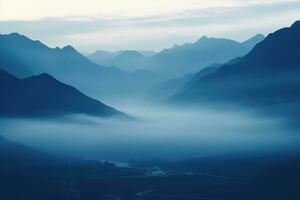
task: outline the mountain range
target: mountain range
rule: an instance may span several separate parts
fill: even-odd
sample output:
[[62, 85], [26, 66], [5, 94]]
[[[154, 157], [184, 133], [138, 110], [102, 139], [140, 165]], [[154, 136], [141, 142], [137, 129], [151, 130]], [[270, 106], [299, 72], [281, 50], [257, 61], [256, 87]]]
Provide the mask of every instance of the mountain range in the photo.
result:
[[106, 66], [117, 66], [122, 69], [126, 70], [147, 69], [167, 78], [176, 78], [188, 73], [193, 73], [205, 67], [214, 63], [224, 63], [236, 57], [244, 56], [246, 54], [258, 43], [264, 39], [264, 35], [259, 34], [243, 42], [237, 42], [229, 39], [219, 38], [209, 38], [205, 36], [194, 43], [187, 43], [183, 45], [174, 45], [172, 48], [163, 50], [150, 56], [146, 56], [137, 51], [124, 51], [120, 53], [110, 54], [107, 57], [107, 54], [97, 52], [87, 57], [97, 63]]
[[218, 68], [215, 72], [200, 78], [187, 88], [179, 93], [170, 98], [171, 101], [181, 103], [197, 104], [205, 102], [228, 102], [234, 104], [238, 104], [246, 106], [257, 106], [266, 108], [280, 115], [287, 114], [294, 117], [299, 118], [299, 111], [295, 108], [299, 106], [300, 100], [300, 56], [299, 52], [300, 42], [300, 21], [294, 23], [291, 27], [281, 29], [267, 36], [267, 38], [257, 45], [245, 56], [236, 60], [235, 62], [228, 63]]
[[[171, 77], [180, 77], [192, 71], [203, 68], [206, 63], [221, 61], [233, 58], [239, 55], [243, 55], [255, 44], [260, 41], [264, 36], [258, 35], [245, 42], [241, 43], [226, 39], [219, 39], [203, 37], [198, 42], [175, 47], [171, 49], [166, 49], [158, 53], [147, 51], [127, 51], [113, 52], [98, 51], [87, 58], [81, 54], [71, 46], [67, 46], [62, 48], [50, 48], [41, 42], [33, 40], [17, 33], [12, 33], [7, 35], [0, 35], [0, 68], [19, 78], [25, 78], [43, 73], [47, 73], [59, 81], [75, 87], [82, 92], [88, 95], [108, 102], [120, 98], [143, 98], [158, 85]], [[102, 60], [106, 67], [93, 63], [94, 58]], [[172, 64], [168, 62], [175, 62], [176, 66]], [[210, 52], [215, 52], [211, 57]], [[232, 52], [230, 56], [227, 52]]]
[[[121, 68], [123, 70], [129, 71], [133, 71], [139, 69], [143, 69], [143, 66], [139, 66], [140, 62], [142, 63], [145, 58], [152, 56], [157, 52], [151, 51], [146, 51], [126, 50], [113, 52], [98, 50], [93, 53], [89, 54], [85, 53], [84, 55], [94, 62], [100, 65], [107, 66], [117, 66]], [[137, 66], [139, 67], [134, 67]]]
[[19, 117], [52, 116], [72, 114], [84, 114], [103, 117], [112, 116], [124, 116], [126, 115], [102, 103], [83, 94], [76, 89], [68, 85], [61, 83], [46, 73], [22, 79], [17, 78], [2, 70], [0, 70], [0, 95], [1, 99], [0, 108], [0, 115], [6, 117]]
[[159, 76], [150, 71], [144, 70], [143, 73], [135, 72], [128, 73], [121, 70], [116, 67], [104, 67], [96, 64], [88, 59], [77, 51], [71, 46], [67, 46], [63, 48], [50, 48], [41, 42], [32, 40], [24, 36], [17, 33], [13, 33], [6, 35], [0, 35], [0, 68], [20, 78], [24, 78], [42, 73], [46, 73], [54, 77], [60, 81], [73, 86], [90, 96], [96, 97], [102, 99], [113, 96], [117, 98], [144, 92], [146, 88], [151, 87], [156, 84], [161, 80]]

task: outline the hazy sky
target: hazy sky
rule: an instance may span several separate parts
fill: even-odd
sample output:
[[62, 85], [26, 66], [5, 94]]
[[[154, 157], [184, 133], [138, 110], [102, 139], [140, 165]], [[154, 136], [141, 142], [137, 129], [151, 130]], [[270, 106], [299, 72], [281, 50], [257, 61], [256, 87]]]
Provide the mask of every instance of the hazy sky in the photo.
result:
[[181, 44], [194, 41], [203, 35], [219, 37], [226, 37], [238, 40], [243, 40], [257, 33], [269, 33], [283, 26], [288, 26], [300, 17], [300, 0], [155, 0], [50, 0], [0, 0], [0, 33], [19, 32], [35, 39], [41, 40], [52, 47], [70, 44], [82, 51], [93, 51], [97, 49], [111, 50], [128, 49], [141, 49], [158, 50], [171, 46], [175, 43]]

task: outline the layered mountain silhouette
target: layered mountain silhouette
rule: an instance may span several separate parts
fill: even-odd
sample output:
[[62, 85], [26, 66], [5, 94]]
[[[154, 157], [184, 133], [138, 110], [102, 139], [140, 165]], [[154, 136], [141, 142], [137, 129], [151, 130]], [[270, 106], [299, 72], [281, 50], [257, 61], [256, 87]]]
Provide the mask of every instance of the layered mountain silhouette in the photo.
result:
[[114, 65], [127, 70], [141, 69], [142, 68], [151, 70], [167, 78], [176, 78], [188, 73], [194, 73], [203, 68], [214, 63], [224, 63], [236, 57], [244, 56], [246, 54], [258, 43], [264, 39], [263, 35], [259, 34], [242, 43], [227, 39], [221, 38], [213, 38], [203, 37], [194, 43], [181, 45], [182, 46], [176, 45], [169, 49], [165, 49], [160, 52], [147, 57], [136, 51], [125, 51], [121, 54], [115, 55], [109, 54], [111, 55], [110, 59], [102, 60], [108, 56], [98, 54], [98, 57], [95, 52], [95, 55], [88, 57], [97, 63], [107, 66]]
[[103, 117], [112, 116], [125, 116], [124, 114], [102, 103], [83, 94], [74, 88], [58, 81], [49, 75], [44, 73], [44, 74], [23, 79], [18, 78], [0, 69], [0, 95], [1, 99], [0, 108], [0, 116], [13, 117], [49, 116], [73, 114], [84, 114]]
[[181, 102], [191, 102], [195, 103], [224, 101], [236, 103], [240, 103], [244, 105], [253, 105], [266, 107], [278, 113], [298, 116], [299, 112], [294, 108], [300, 105], [300, 56], [299, 52], [300, 42], [300, 22], [295, 22], [291, 27], [281, 29], [267, 36], [265, 40], [254, 47], [254, 49], [245, 56], [222, 66], [214, 72], [197, 80], [184, 91], [172, 97], [172, 101]]
[[255, 45], [259, 43], [265, 39], [265, 36], [262, 34], [258, 34], [253, 37], [247, 40], [242, 43], [243, 45], [250, 49], [254, 49], [252, 48], [255, 47]]
[[150, 57], [157, 53], [153, 51], [142, 50], [144, 51], [130, 50], [124, 50], [112, 52], [110, 51], [108, 51], [98, 50], [93, 53], [83, 53], [83, 55], [84, 55], [94, 62], [100, 65], [109, 65], [110, 62], [113, 62], [113, 59], [118, 56], [124, 53], [123, 57], [125, 54], [130, 53], [138, 55], [140, 57], [141, 55], [145, 57]]
[[220, 64], [214, 63], [216, 64], [212, 64], [204, 68], [198, 72], [194, 74], [191, 78], [184, 83], [183, 88], [184, 89], [188, 88], [196, 83], [198, 80], [207, 75], [215, 72], [218, 68], [222, 66], [222, 64]]
[[111, 52], [101, 51], [97, 51], [91, 55], [87, 55], [88, 58], [96, 63], [100, 65], [107, 66], [116, 66], [121, 69], [125, 71], [132, 72], [136, 70], [145, 69], [149, 68], [148, 67], [148, 57], [154, 55], [152, 53], [147, 51], [143, 52], [141, 52], [133, 50], [123, 50], [125, 51]]
[[98, 50], [94, 52], [95, 53], [89, 54], [88, 53], [84, 54], [84, 55], [94, 62], [100, 65], [106, 65], [106, 63], [110, 61], [112, 59], [117, 56], [121, 53], [120, 51], [116, 52], [112, 52], [106, 51]]
[[255, 36], [244, 43], [237, 42], [232, 40], [221, 38], [209, 38], [204, 36], [196, 42], [191, 44], [185, 44], [180, 46], [176, 46], [170, 49], [166, 49], [155, 55], [151, 59], [151, 69], [155, 72], [163, 74], [167, 76], [177, 76], [182, 74], [191, 72], [195, 72], [202, 69], [209, 65], [216, 63], [223, 63], [227, 62], [233, 58], [242, 56], [248, 53], [254, 46], [249, 45], [251, 42], [255, 44], [261, 41], [262, 37]]
[[188, 88], [196, 82], [201, 78], [207, 75], [216, 71], [216, 69], [223, 65], [220, 64], [213, 64], [204, 68], [198, 72], [196, 73], [191, 73], [185, 74], [185, 75], [178, 78], [170, 79], [168, 80], [163, 82], [157, 86], [152, 89], [149, 95], [149, 97], [158, 101], [163, 101], [169, 97], [170, 97]]
[[161, 83], [150, 90], [149, 95], [146, 97], [154, 101], [163, 101], [169, 97], [174, 95], [182, 90], [184, 85], [196, 74], [192, 73], [188, 73], [190, 74], [185, 74], [185, 75], [178, 78], [170, 79]]
[[[152, 87], [160, 81], [160, 78], [152, 72], [148, 71], [141, 74], [125, 72], [115, 67], [103, 67], [91, 61], [79, 53], [71, 46], [67, 46], [63, 48], [50, 48], [39, 41], [34, 41], [24, 36], [17, 33], [13, 33], [8, 35], [0, 35], [0, 68], [20, 78], [23, 78], [44, 73], [46, 73], [54, 77], [58, 80], [67, 84], [74, 86], [81, 91], [91, 96], [103, 99], [110, 97], [118, 98], [144, 92], [149, 85]], [[147, 75], [144, 77], [140, 77], [143, 75]]]

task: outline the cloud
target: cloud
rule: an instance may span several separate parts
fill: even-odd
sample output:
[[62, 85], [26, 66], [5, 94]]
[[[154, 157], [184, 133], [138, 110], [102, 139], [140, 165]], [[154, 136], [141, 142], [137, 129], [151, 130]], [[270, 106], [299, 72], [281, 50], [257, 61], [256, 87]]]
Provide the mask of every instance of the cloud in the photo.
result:
[[[49, 45], [53, 47], [71, 44], [83, 51], [92, 51], [98, 49], [114, 50], [125, 49], [140, 49], [159, 50], [163, 48], [171, 46], [175, 43], [180, 44], [197, 40], [200, 36], [204, 35], [220, 37], [227, 37], [239, 40], [243, 40], [259, 32], [266, 34], [275, 30], [283, 26], [288, 26], [296, 20], [300, 18], [300, 1], [267, 0], [262, 2], [253, 0], [249, 1], [234, 0], [226, 1], [203, 1], [189, 1], [184, 5], [183, 1], [176, 1], [176, 5], [172, 5], [169, 11], [163, 7], [171, 4], [166, 0], [156, 10], [155, 14], [144, 13], [144, 15], [134, 14], [123, 16], [128, 11], [113, 15], [87, 15], [67, 16], [61, 17], [58, 13], [55, 17], [45, 18], [34, 20], [0, 21], [0, 31], [3, 33], [16, 32], [20, 32], [34, 38], [44, 41]], [[144, 10], [141, 3], [139, 10]], [[129, 3], [134, 1], [125, 1]]]
[[222, 6], [231, 6], [238, 3], [234, 0], [216, 0], [212, 1], [206, 0], [161, 0], [157, 1], [149, 0], [112, 0], [108, 1], [104, 0], [79, 0], [75, 1], [71, 0], [28, 0], [24, 1], [16, 0], [1, 0], [1, 20], [36, 20], [47, 17], [60, 17], [79, 16], [92, 17], [101, 15], [122, 16], [144, 16], [155, 15], [163, 13], [171, 13], [194, 8], [202, 8]]
[[228, 112], [207, 110], [203, 109], [171, 109], [159, 107], [140, 107], [124, 105], [118, 105], [125, 108], [125, 112], [140, 119], [136, 121], [123, 121], [111, 119], [102, 119], [84, 116], [72, 116], [73, 121], [59, 118], [57, 119], [0, 119], [1, 131], [6, 138], [47, 152], [87, 157], [91, 157], [104, 160], [110, 160], [127, 161], [131, 159], [150, 159], [154, 158], [169, 159], [186, 159], [195, 157], [241, 153], [256, 153], [260, 154], [269, 153], [276, 153], [299, 152], [299, 146], [300, 138], [297, 130], [293, 130], [288, 127], [285, 122], [278, 119], [258, 117], [250, 114], [252, 112], [244, 111], [232, 111]]

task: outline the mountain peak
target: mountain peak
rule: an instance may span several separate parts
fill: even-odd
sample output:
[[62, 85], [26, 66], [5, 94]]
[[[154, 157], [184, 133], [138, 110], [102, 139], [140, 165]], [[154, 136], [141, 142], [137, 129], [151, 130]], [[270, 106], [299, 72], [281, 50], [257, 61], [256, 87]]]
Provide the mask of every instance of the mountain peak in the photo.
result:
[[300, 28], [300, 20], [299, 20], [295, 22], [294, 22], [291, 27], [298, 27], [299, 26]]
[[265, 39], [265, 36], [262, 34], [256, 34], [256, 35], [247, 40], [241, 43], [244, 45], [250, 49], [251, 49], [257, 44], [261, 42]]
[[25, 39], [29, 40], [29, 38], [27, 38], [27, 37], [16, 32], [11, 32], [13, 33], [5, 34], [0, 34], [0, 36], [6, 38], [15, 40], [16, 39]]
[[76, 51], [75, 48], [70, 45], [68, 45], [64, 47], [63, 46], [62, 50], [72, 51]]
[[265, 36], [264, 35], [259, 33], [260, 34], [257, 34], [251, 38], [249, 39], [260, 38], [265, 38]]
[[203, 36], [197, 41], [200, 42], [205, 41], [209, 39], [207, 36]]
[[203, 40], [210, 39], [206, 36], [202, 36], [200, 39], [201, 40]]
[[43, 81], [47, 81], [47, 82], [51, 81], [58, 82], [55, 78], [50, 75], [46, 73], [41, 73], [41, 74], [34, 76], [32, 76], [28, 78], [24, 79], [25, 80], [30, 80]]
[[[1, 98], [0, 109], [0, 116], [31, 116], [50, 116], [72, 114], [84, 114], [102, 117], [112, 116], [114, 115], [124, 117], [126, 115], [100, 102], [85, 95], [75, 88], [69, 85], [60, 82], [51, 76], [45, 73], [27, 78], [23, 79], [18, 79], [0, 69], [0, 86], [1, 84], [0, 93]], [[21, 101], [17, 99], [22, 99]]]
[[134, 57], [144, 57], [142, 54], [134, 50], [125, 50], [127, 51], [122, 51], [122, 53], [117, 56], [121, 57], [127, 56]]
[[93, 53], [91, 54], [98, 54], [109, 53], [111, 52], [107, 52], [102, 50], [97, 50]]
[[19, 37], [23, 35], [20, 35], [20, 34], [16, 32], [13, 32], [7, 35], [14, 37]]
[[43, 74], [38, 75], [38, 77], [45, 78], [49, 79], [47, 78], [53, 78], [53, 77], [46, 73], [41, 73]]

